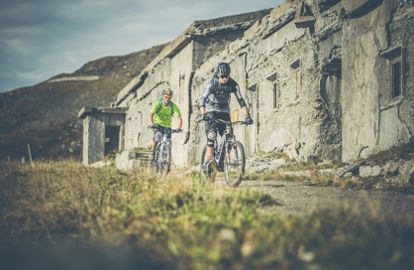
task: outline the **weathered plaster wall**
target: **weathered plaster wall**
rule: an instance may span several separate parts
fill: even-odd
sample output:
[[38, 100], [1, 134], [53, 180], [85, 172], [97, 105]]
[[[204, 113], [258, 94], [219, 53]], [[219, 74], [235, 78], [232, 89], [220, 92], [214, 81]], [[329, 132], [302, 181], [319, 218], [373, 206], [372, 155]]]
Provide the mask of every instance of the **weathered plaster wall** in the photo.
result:
[[94, 117], [88, 116], [83, 120], [84, 133], [83, 131], [83, 164], [87, 165], [98, 161], [102, 160], [104, 156], [104, 147], [105, 125], [103, 121]]
[[380, 73], [387, 75], [380, 78], [380, 82], [382, 86], [379, 90], [380, 92], [380, 120], [378, 146], [380, 151], [402, 143], [406, 143], [412, 138], [414, 129], [414, 114], [413, 71], [412, 67], [414, 63], [413, 55], [414, 49], [414, 10], [413, 6], [406, 3], [398, 6], [388, 2], [388, 10], [395, 10], [395, 13], [391, 14], [392, 20], [388, 25], [387, 31], [390, 48], [401, 48], [401, 53], [396, 58], [402, 62], [402, 91], [401, 96], [392, 98], [390, 89], [391, 87], [391, 78], [390, 61], [393, 60], [382, 57], [381, 62]]
[[[328, 131], [322, 129], [334, 125], [333, 121], [326, 123], [327, 110], [323, 110], [323, 104], [319, 91], [320, 80], [322, 75], [319, 69], [319, 59], [315, 56], [318, 49], [309, 31], [304, 29], [298, 29], [293, 22], [295, 11], [295, 7], [286, 2], [281, 6], [272, 11], [270, 16], [264, 17], [247, 31], [244, 40], [234, 42], [229, 45], [224, 52], [211, 58], [197, 70], [194, 77], [193, 90], [194, 96], [200, 96], [206, 84], [211, 77], [216, 63], [224, 60], [230, 62], [232, 69], [232, 77], [238, 82], [241, 87], [243, 95], [250, 106], [255, 126], [235, 128], [238, 139], [245, 143], [248, 154], [252, 154], [256, 151], [267, 151], [282, 150], [287, 151], [291, 157], [306, 160], [315, 156], [326, 157], [326, 153], [332, 150], [325, 146], [329, 143], [333, 144], [334, 152], [338, 146], [338, 141], [332, 143], [328, 140], [333, 136], [327, 136]], [[193, 148], [198, 149], [190, 160], [195, 161], [202, 145], [205, 143], [204, 126], [194, 123], [192, 137]], [[273, 100], [274, 96], [274, 84], [276, 84], [278, 106], [274, 108]], [[238, 103], [233, 100], [231, 105], [233, 112], [239, 109]], [[337, 126], [332, 133], [338, 134]], [[239, 111], [239, 118], [243, 120], [243, 116]]]
[[86, 115], [83, 119], [83, 163], [86, 165], [102, 160], [104, 158], [105, 144], [105, 130], [106, 126], [119, 126], [121, 132], [120, 136], [121, 144], [122, 145], [123, 130], [122, 126], [124, 125], [125, 121], [125, 115], [121, 113], [111, 113], [91, 112]]
[[[185, 128], [189, 112], [189, 94], [188, 87], [194, 62], [193, 58], [194, 42], [191, 42], [188, 46], [181, 51], [178, 55], [171, 59], [170, 67], [171, 71], [170, 76], [171, 74], [170, 80], [172, 89], [174, 92], [173, 101], [179, 106], [183, 120], [183, 128]], [[175, 164], [181, 166], [186, 164], [188, 151], [187, 145], [185, 143], [184, 145], [186, 133], [180, 133], [178, 134], [173, 134], [173, 145], [172, 158]], [[177, 126], [173, 121], [173, 128]]]
[[147, 146], [150, 141], [151, 130], [147, 129], [149, 122], [149, 113], [153, 102], [158, 99], [161, 95], [162, 90], [170, 86], [169, 81], [165, 78], [169, 78], [169, 71], [170, 73], [169, 65], [170, 59], [167, 58], [153, 69], [139, 90], [130, 99], [125, 101], [123, 105], [128, 107], [126, 114], [125, 137], [125, 145], [126, 149], [134, 149], [132, 148]]
[[[218, 62], [227, 61], [231, 64], [233, 78], [237, 81], [250, 108], [256, 125], [236, 127], [235, 132], [239, 140], [245, 143], [248, 155], [258, 151], [285, 151], [293, 158], [300, 160], [341, 160], [346, 162], [366, 157], [410, 140], [414, 130], [414, 92], [413, 67], [414, 1], [370, 0], [308, 0], [304, 1], [286, 1], [253, 24], [244, 34], [243, 39], [236, 39], [240, 35], [239, 28], [229, 34], [216, 27], [194, 33], [190, 42], [183, 37], [174, 41], [177, 46], [166, 50], [134, 83], [142, 82], [137, 91], [123, 99], [120, 93], [119, 104], [128, 106], [126, 129], [126, 148], [147, 146], [151, 142], [152, 132], [147, 129], [149, 111], [153, 101], [157, 100], [164, 88], [171, 87], [175, 93], [173, 100], [181, 107], [185, 127], [190, 133], [187, 141], [186, 133], [173, 138], [173, 159], [179, 165], [196, 162], [205, 143], [204, 125], [195, 121], [198, 116], [198, 99], [210, 79]], [[390, 93], [391, 82], [389, 52], [394, 48], [400, 48], [402, 65], [402, 95], [393, 98]], [[231, 104], [233, 117], [244, 118], [234, 97]], [[128, 92], [127, 86], [122, 92]]]
[[[321, 75], [318, 54], [319, 48], [309, 30], [296, 28], [292, 18], [288, 23], [266, 38], [256, 42], [249, 48], [248, 59], [249, 90], [252, 87], [256, 89], [255, 95], [258, 99], [257, 108], [258, 129], [257, 150], [263, 151], [282, 150], [286, 151], [294, 158], [305, 160], [319, 154], [323, 158], [327, 156], [326, 144], [332, 143], [327, 140], [326, 130], [332, 123], [324, 123], [327, 113], [319, 93], [319, 87]], [[295, 9], [291, 7], [286, 7], [282, 9], [284, 13], [278, 14], [279, 18], [288, 18]], [[276, 83], [278, 104], [274, 109], [273, 98], [274, 85]], [[296, 89], [299, 83], [300, 94]], [[276, 24], [284, 21], [277, 19]], [[295, 70], [299, 75], [297, 80]], [[323, 127], [326, 129], [321, 133]]]
[[[401, 35], [405, 35], [403, 29], [388, 31], [399, 23], [393, 21], [393, 13], [399, 3], [394, 1], [384, 1], [383, 4], [366, 13], [348, 19], [344, 24], [343, 49], [343, 62], [344, 76], [342, 82], [342, 92], [343, 136], [343, 161], [350, 161], [367, 157], [371, 155], [388, 149], [396, 145], [408, 142], [412, 132], [410, 116], [408, 107], [399, 106], [403, 103], [409, 104], [412, 99], [409, 94], [405, 94], [395, 99], [388, 97], [391, 92], [389, 61], [383, 58], [380, 53], [398, 44], [403, 46], [403, 52], [408, 53], [404, 44], [411, 39], [407, 36], [401, 39]], [[401, 115], [409, 116], [401, 118]], [[408, 70], [406, 65], [404, 71]]]
[[[292, 22], [285, 27], [286, 34], [283, 29], [272, 37], [276, 42], [281, 39], [278, 35], [281, 34], [285, 39], [285, 44], [278, 50], [274, 54], [270, 53], [262, 66], [258, 67], [256, 79], [259, 79], [258, 84], [258, 96], [259, 124], [258, 149], [264, 151], [281, 150], [286, 147], [294, 146], [297, 151], [296, 155], [299, 154], [304, 157], [311, 155], [316, 142], [316, 138], [318, 129], [318, 121], [315, 109], [317, 96], [318, 82], [315, 72], [315, 64], [313, 54], [314, 49], [311, 40], [305, 35], [303, 29], [296, 29]], [[276, 99], [277, 105], [274, 105], [274, 90], [277, 95]], [[291, 153], [294, 158], [296, 153]], [[253, 58], [251, 62], [255, 62]], [[265, 40], [266, 43], [270, 42]]]
[[[135, 97], [128, 101], [128, 108], [126, 119], [125, 135], [126, 149], [132, 149], [138, 147], [146, 147], [151, 143], [153, 132], [146, 127], [149, 125], [149, 113], [152, 106], [153, 102], [157, 102], [162, 95], [162, 91], [167, 88], [171, 88], [174, 92], [173, 101], [179, 106], [184, 119], [188, 113], [188, 85], [193, 63], [192, 59], [193, 43], [189, 43], [188, 45], [172, 58], [166, 58], [157, 65], [154, 68], [143, 84], [136, 93]], [[173, 159], [175, 163], [182, 165], [186, 157], [187, 151], [183, 150], [183, 143], [185, 134], [174, 134], [173, 138]], [[173, 121], [173, 127], [176, 128], [177, 124]], [[176, 148], [181, 150], [174, 150]]]
[[385, 30], [384, 12], [383, 8], [378, 8], [366, 16], [359, 18], [350, 19], [344, 23], [343, 35], [343, 68], [346, 72], [343, 75], [343, 83], [342, 87], [344, 94], [342, 99], [343, 109], [343, 159], [347, 161], [361, 157], [363, 158], [375, 152], [376, 142], [378, 135], [379, 118], [378, 111], [378, 82], [379, 75], [376, 71], [379, 63], [379, 58], [378, 53], [380, 49], [387, 47], [386, 41]]

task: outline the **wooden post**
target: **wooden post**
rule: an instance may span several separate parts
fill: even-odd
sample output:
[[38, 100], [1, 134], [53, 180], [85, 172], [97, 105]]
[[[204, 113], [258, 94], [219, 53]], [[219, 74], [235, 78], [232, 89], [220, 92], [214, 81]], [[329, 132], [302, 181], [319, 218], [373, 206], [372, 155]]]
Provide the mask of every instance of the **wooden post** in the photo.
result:
[[28, 153], [31, 166], [32, 167], [34, 167], [32, 159], [31, 151], [30, 144], [27, 144], [28, 149]]

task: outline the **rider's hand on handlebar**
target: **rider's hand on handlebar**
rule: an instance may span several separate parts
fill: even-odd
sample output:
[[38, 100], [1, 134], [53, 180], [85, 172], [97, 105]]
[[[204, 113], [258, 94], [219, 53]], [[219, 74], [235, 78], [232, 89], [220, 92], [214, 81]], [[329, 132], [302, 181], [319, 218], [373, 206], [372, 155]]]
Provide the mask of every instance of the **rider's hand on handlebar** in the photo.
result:
[[253, 119], [249, 116], [247, 116], [245, 120], [246, 124], [249, 125], [253, 124]]
[[202, 116], [202, 120], [205, 121], [209, 121], [210, 119], [210, 118], [205, 112]]
[[179, 133], [183, 132], [183, 129], [179, 128], [177, 130], [178, 134]]

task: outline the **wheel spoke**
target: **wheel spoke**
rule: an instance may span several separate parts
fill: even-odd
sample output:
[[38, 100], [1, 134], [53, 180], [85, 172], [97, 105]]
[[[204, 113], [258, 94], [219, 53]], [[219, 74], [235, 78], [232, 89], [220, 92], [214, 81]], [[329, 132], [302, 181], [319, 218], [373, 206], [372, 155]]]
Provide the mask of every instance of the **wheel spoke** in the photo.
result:
[[244, 150], [243, 145], [239, 142], [235, 140], [230, 148], [230, 150], [227, 154], [224, 171], [224, 174], [227, 184], [231, 186], [235, 186], [239, 185], [241, 181], [244, 174], [245, 160]]

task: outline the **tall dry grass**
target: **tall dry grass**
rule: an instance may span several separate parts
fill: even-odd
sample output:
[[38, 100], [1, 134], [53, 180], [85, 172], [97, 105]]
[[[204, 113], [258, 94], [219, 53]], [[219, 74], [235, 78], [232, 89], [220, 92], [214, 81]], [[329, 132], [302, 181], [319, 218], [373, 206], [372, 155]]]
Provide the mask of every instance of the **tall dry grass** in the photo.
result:
[[[404, 222], [384, 219], [377, 211], [366, 211], [362, 214], [355, 209], [335, 208], [316, 212], [310, 216], [298, 217], [265, 210], [270, 207], [279, 207], [275, 199], [266, 194], [246, 188], [231, 189], [223, 186], [206, 183], [194, 176], [190, 177], [178, 172], [165, 177], [146, 171], [125, 173], [109, 167], [101, 169], [86, 168], [74, 162], [37, 163], [34, 168], [12, 163], [0, 164], [0, 230], [3, 243], [24, 246], [46, 247], [61, 250], [63, 245], [64, 258], [70, 257], [68, 264], [74, 268], [96, 268], [103, 263], [108, 268], [115, 266], [131, 269], [141, 268], [214, 269], [324, 269], [328, 268], [345, 269], [408, 269], [413, 267], [414, 240], [414, 225], [411, 218]], [[58, 266], [67, 262], [53, 253], [46, 253], [44, 266], [55, 259]], [[75, 259], [92, 251], [93, 255], [79, 262]]]

